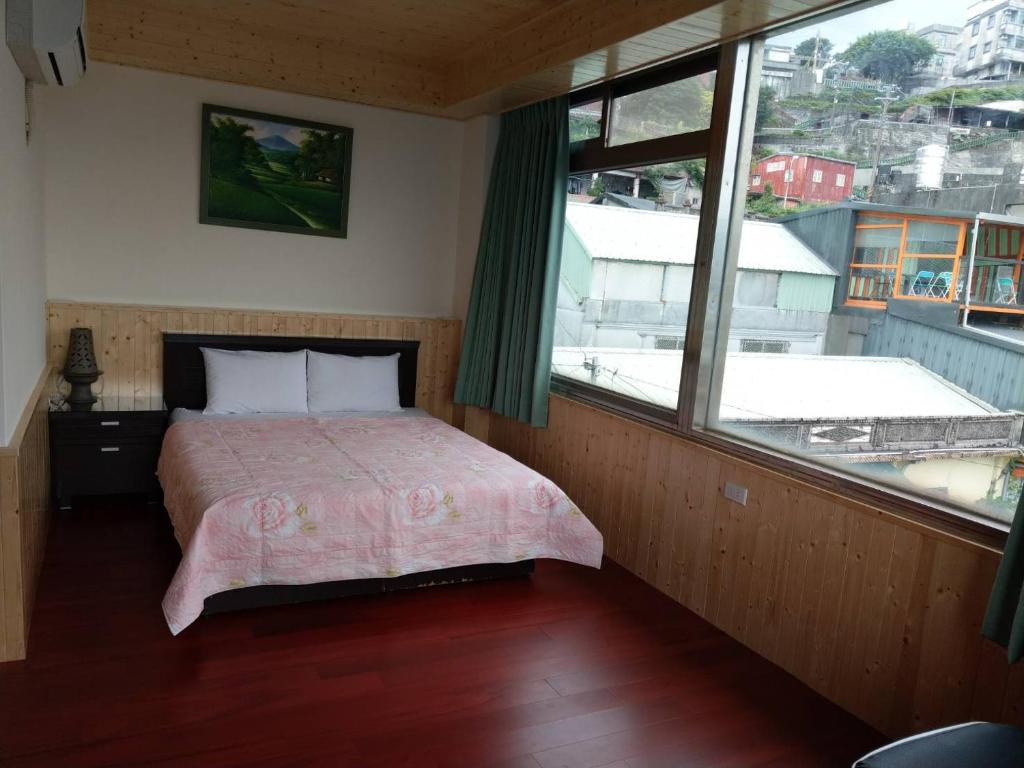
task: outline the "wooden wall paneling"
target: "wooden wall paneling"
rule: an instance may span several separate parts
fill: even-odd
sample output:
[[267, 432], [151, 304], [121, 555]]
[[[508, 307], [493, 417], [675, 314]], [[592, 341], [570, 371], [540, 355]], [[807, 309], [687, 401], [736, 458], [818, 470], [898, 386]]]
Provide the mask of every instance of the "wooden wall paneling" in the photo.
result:
[[[784, 515], [780, 523], [782, 530], [782, 551], [771, 589], [778, 602], [771, 614], [772, 635], [767, 655], [784, 659], [783, 666], [801, 679], [810, 680], [813, 674], [814, 644], [816, 633], [792, 632], [793, 628], [813, 626], [824, 595], [824, 580], [827, 573], [829, 535], [838, 518], [835, 503], [829, 498], [814, 494], [798, 494], [794, 488], [786, 487], [787, 504], [795, 495], [799, 500], [795, 508], [808, 510], [806, 516]], [[796, 597], [796, 579], [783, 582], [783, 574], [789, 576], [790, 550], [800, 535], [802, 525], [809, 525], [806, 558], [800, 577], [799, 601]], [[790, 592], [784, 595], [781, 586], [785, 582]], [[780, 640], [785, 634], [787, 644]]]
[[[563, 397], [554, 396], [549, 427], [541, 431], [492, 415], [488, 431], [493, 445], [545, 472], [562, 485], [603, 534], [608, 556], [875, 727], [895, 737], [923, 729], [975, 718], [1024, 724], [1024, 666], [1009, 667], [1003, 651], [980, 637], [980, 624], [999, 555], [986, 547], [792, 480], [774, 472]], [[725, 482], [745, 484], [750, 495], [744, 507], [723, 497]]]
[[[692, 473], [686, 481], [699, 487], [703, 480], [703, 490], [694, 498], [693, 515], [688, 504], [682, 520], [676, 523], [677, 530], [692, 532], [695, 526], [694, 545], [689, 549], [691, 560], [697, 566], [689, 572], [692, 576], [684, 581], [685, 571], [680, 574], [679, 588], [680, 598], [683, 604], [702, 615], [707, 611], [713, 559], [717, 556], [713, 547], [716, 501], [722, 490], [722, 479], [723, 463], [717, 456], [709, 455], [706, 464], [706, 476], [702, 478]], [[697, 452], [687, 445], [687, 453], [691, 456]], [[688, 594], [689, 601], [681, 599]], [[681, 511], [676, 509], [675, 514], [679, 515]], [[680, 538], [677, 534], [677, 545]]]
[[48, 532], [50, 512], [49, 487], [48, 401], [47, 394], [51, 378], [47, 368], [40, 375], [8, 446], [0, 448], [0, 662], [25, 658], [30, 620]]
[[765, 478], [760, 499], [754, 497], [759, 520], [756, 528], [753, 532], [752, 553], [749, 558], [749, 578], [746, 597], [746, 608], [740, 606], [738, 612], [734, 606], [734, 621], [743, 623], [745, 633], [751, 638], [751, 647], [764, 656], [773, 644], [773, 633], [776, 627], [774, 616], [775, 601], [772, 586], [775, 575], [780, 571], [777, 562], [784, 555], [780, 528], [788, 516], [776, 516], [766, 507], [765, 500], [781, 498], [786, 494], [783, 486], [772, 478]]
[[48, 363], [59, 369], [64, 363], [69, 329], [80, 326], [93, 328], [97, 357], [103, 375], [96, 389], [104, 394], [136, 398], [159, 396], [162, 391], [162, 332], [178, 332], [412, 339], [420, 340], [417, 405], [434, 415], [451, 423], [453, 416], [452, 402], [462, 328], [458, 320], [442, 319], [378, 317], [289, 312], [96, 304], [54, 301], [48, 303], [47, 316]]
[[43, 387], [29, 405], [33, 410], [17, 456], [17, 480], [23, 568], [23, 594], [25, 618], [25, 638], [27, 643], [29, 627], [44, 556], [51, 515], [50, 490], [48, 405], [47, 390]]
[[[651, 435], [649, 449], [644, 459], [645, 467], [639, 503], [636, 513], [641, 517], [637, 532], [636, 553], [637, 570], [647, 582], [655, 582], [658, 566], [657, 547], [660, 537], [667, 487], [666, 483], [671, 452], [669, 442], [659, 435]], [[559, 446], [560, 451], [565, 451], [569, 446], [564, 444]]]
[[[663, 592], [687, 606], [691, 605], [692, 599], [680, 594], [681, 585], [694, 582], [698, 578], [694, 571], [701, 566], [693, 557], [688, 556], [687, 548], [700, 537], [695, 535], [694, 526], [687, 526], [688, 521], [697, 521], [691, 515], [679, 512], [677, 507], [689, 507], [694, 504], [702, 504], [703, 494], [703, 482], [693, 483], [691, 479], [696, 463], [704, 462], [699, 473], [702, 479], [706, 476], [707, 468], [706, 456], [697, 457], [696, 462], [690, 460], [689, 452], [679, 443], [674, 444], [663, 434], [658, 437], [668, 456], [666, 471], [663, 481], [665, 489], [663, 505], [651, 513], [660, 517], [661, 540], [658, 544], [657, 555], [657, 565], [652, 583]], [[704, 558], [711, 557], [709, 548], [704, 554]]]
[[1009, 673], [1002, 702], [1003, 706], [1003, 719], [1020, 724], [1024, 724], [1024, 666], [1018, 663], [1012, 666]]
[[24, 658], [25, 653], [23, 583], [21, 548], [21, 529], [17, 498], [17, 478], [16, 455], [0, 455], [0, 587], [0, 630], [0, 661]]

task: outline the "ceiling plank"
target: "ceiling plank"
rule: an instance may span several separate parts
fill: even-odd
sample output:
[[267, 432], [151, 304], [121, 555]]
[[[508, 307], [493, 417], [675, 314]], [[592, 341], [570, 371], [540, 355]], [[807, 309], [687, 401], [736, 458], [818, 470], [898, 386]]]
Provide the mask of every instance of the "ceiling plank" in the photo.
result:
[[91, 55], [97, 60], [422, 113], [461, 118], [517, 107], [712, 45], [718, 41], [752, 33], [806, 13], [852, 0], [483, 0], [239, 0], [90, 0], [88, 8], [88, 41]]
[[566, 92], [728, 40], [755, 33], [803, 15], [836, 6], [850, 4], [851, 0], [723, 0], [715, 3], [704, 0], [614, 0], [599, 5], [587, 0], [572, 0], [498, 39], [468, 51], [451, 73], [448, 114], [465, 118], [483, 112], [507, 110], [535, 100]]
[[446, 105], [444, 74], [419, 62], [408, 62], [387, 52], [266, 28], [255, 28], [236, 23], [199, 18], [188, 13], [161, 11], [111, 0], [91, 0], [89, 24], [89, 54], [97, 60], [369, 104], [437, 114]]

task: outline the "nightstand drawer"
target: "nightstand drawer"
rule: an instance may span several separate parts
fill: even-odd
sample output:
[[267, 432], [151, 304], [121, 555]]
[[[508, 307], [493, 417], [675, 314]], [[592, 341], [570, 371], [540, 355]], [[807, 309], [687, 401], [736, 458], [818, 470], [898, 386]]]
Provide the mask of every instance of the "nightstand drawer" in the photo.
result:
[[54, 411], [49, 414], [50, 442], [53, 494], [60, 508], [69, 508], [75, 495], [112, 495], [126, 493], [147, 493], [152, 501], [159, 498], [160, 487], [155, 475], [156, 467], [168, 418], [161, 401], [156, 403], [147, 398], [125, 400], [114, 397], [100, 399], [95, 408], [87, 411]]
[[162, 415], [148, 418], [140, 418], [136, 415], [132, 415], [127, 418], [119, 414], [109, 414], [86, 419], [68, 419], [53, 422], [51, 436], [57, 442], [74, 441], [104, 441], [163, 436], [166, 420]]
[[56, 490], [58, 498], [67, 498], [80, 494], [109, 494], [143, 492], [152, 492], [158, 487], [155, 472], [160, 449], [160, 440], [151, 438], [146, 440], [121, 440], [62, 443], [53, 456], [54, 476], [59, 486]]

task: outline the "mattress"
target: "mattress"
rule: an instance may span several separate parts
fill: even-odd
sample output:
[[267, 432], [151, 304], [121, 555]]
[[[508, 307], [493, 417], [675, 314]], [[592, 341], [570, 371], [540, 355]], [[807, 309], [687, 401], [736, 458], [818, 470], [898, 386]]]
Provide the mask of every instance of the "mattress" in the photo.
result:
[[157, 471], [175, 534], [182, 549], [183, 558], [162, 602], [170, 632], [178, 634], [201, 614], [205, 597], [231, 589], [269, 584], [303, 584], [350, 579], [384, 578], [457, 566], [551, 557], [599, 568], [603, 545], [601, 535], [566, 495], [551, 480], [424, 412], [406, 411], [398, 414], [268, 415], [237, 417], [199, 417], [179, 413], [166, 433]]
[[343, 412], [334, 412], [310, 414], [280, 413], [240, 414], [206, 414], [199, 410], [188, 409], [179, 407], [174, 409], [170, 415], [170, 424], [186, 421], [235, 421], [251, 419], [268, 420], [278, 420], [300, 418], [307, 416], [317, 418], [390, 418], [413, 417], [429, 417], [428, 413], [422, 409], [416, 408], [404, 408], [399, 411]]

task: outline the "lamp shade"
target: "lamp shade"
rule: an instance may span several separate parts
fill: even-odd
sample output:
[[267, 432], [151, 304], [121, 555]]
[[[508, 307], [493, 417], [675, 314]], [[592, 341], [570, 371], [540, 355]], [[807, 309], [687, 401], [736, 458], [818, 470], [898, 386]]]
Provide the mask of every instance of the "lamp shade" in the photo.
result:
[[72, 376], [85, 378], [91, 376], [99, 378], [99, 372], [94, 349], [92, 330], [88, 328], [73, 328], [70, 332], [67, 356], [64, 371], [64, 376], [70, 380]]
[[94, 348], [92, 331], [88, 328], [74, 328], [70, 332], [67, 356], [63, 373], [64, 378], [73, 386], [66, 400], [71, 410], [89, 410], [97, 399], [92, 393], [90, 385], [98, 379], [102, 372], [98, 368]]

